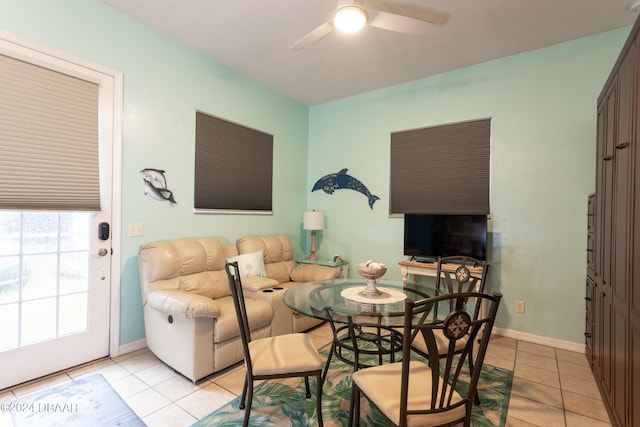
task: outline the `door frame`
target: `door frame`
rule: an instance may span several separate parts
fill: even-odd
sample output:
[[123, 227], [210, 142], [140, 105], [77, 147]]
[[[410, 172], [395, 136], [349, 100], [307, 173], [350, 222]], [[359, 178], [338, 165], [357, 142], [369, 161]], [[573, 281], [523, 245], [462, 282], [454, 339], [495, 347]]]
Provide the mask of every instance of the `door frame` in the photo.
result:
[[[119, 71], [97, 64], [74, 55], [34, 41], [13, 33], [0, 29], [0, 44], [10, 52], [15, 52], [18, 57], [32, 58], [38, 62], [62, 61], [89, 70], [93, 73], [100, 73], [113, 87], [112, 111], [104, 112], [111, 116], [112, 130], [112, 156], [111, 185], [112, 189], [111, 218], [111, 246], [112, 250], [110, 271], [111, 279], [110, 287], [109, 352], [110, 357], [120, 356], [120, 288], [121, 266], [121, 235], [122, 153], [122, 129], [123, 107], [123, 72]], [[52, 63], [51, 69], [55, 69]]]

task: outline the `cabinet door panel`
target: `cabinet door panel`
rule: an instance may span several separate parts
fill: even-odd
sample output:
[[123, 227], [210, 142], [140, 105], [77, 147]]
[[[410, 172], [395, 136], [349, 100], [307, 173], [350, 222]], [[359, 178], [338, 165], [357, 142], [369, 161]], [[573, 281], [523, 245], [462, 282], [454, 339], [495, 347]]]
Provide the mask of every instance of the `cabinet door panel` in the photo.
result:
[[618, 310], [614, 309], [612, 316], [613, 323], [612, 328], [613, 341], [612, 362], [611, 368], [612, 372], [612, 382], [613, 394], [612, 403], [613, 415], [618, 419], [618, 425], [625, 425], [626, 423], [628, 387], [627, 377], [628, 373], [627, 346], [628, 341], [627, 332], [628, 320], [624, 313]]
[[596, 182], [595, 235], [595, 252], [593, 270], [596, 283], [602, 283], [602, 256], [604, 252], [603, 247], [603, 228], [605, 193], [604, 186], [604, 162], [606, 138], [606, 119], [607, 115], [606, 108], [606, 104], [603, 103], [598, 106], [598, 114], [596, 156]]
[[601, 291], [601, 285], [594, 281], [594, 293], [592, 325], [593, 323], [592, 332], [593, 332], [592, 341], [593, 360], [592, 364], [595, 380], [600, 382], [603, 377], [603, 326], [604, 311], [603, 308], [603, 294]]
[[631, 326], [630, 347], [632, 356], [631, 360], [629, 378], [631, 386], [629, 412], [629, 421], [627, 425], [635, 427], [640, 427], [640, 386], [639, 388], [640, 381], [640, 319], [635, 319]]
[[631, 179], [631, 113], [633, 109], [631, 105], [632, 93], [632, 74], [633, 56], [629, 56], [622, 62], [619, 72], [617, 97], [618, 115], [617, 135], [614, 139], [613, 162], [613, 174], [614, 178], [613, 191], [613, 204], [615, 208], [613, 220], [613, 269], [611, 283], [616, 311], [624, 311], [625, 317], [627, 312], [628, 292], [630, 283], [629, 236], [629, 232], [632, 228], [629, 221], [630, 217], [631, 187], [630, 183]]
[[602, 284], [605, 288], [611, 286], [611, 277], [612, 273], [611, 268], [613, 244], [612, 239], [613, 216], [616, 209], [613, 200], [613, 165], [616, 122], [616, 86], [615, 84], [607, 94], [607, 104], [605, 120], [606, 124], [605, 138], [603, 146], [602, 171], [602, 180], [603, 204], [601, 212], [597, 213], [602, 215], [602, 226], [601, 230], [602, 236]]
[[[634, 160], [635, 179], [633, 189], [635, 195], [631, 213], [633, 228], [630, 259], [632, 271], [629, 294], [629, 308], [630, 340], [629, 346], [630, 362], [630, 371], [628, 375], [630, 385], [629, 408], [629, 420], [628, 425], [635, 427], [640, 427], [640, 261], [640, 151], [637, 144], [640, 139], [640, 108], [636, 107], [635, 112], [636, 135], [633, 139], [630, 154]], [[631, 102], [637, 106], [640, 99], [640, 84], [636, 84], [634, 93], [636, 98]], [[640, 81], [640, 71], [636, 65], [635, 78], [636, 82]], [[640, 43], [636, 42], [636, 58], [640, 57]]]
[[606, 292], [602, 292], [602, 333], [600, 342], [601, 356], [602, 361], [601, 366], [601, 378], [602, 384], [606, 392], [608, 400], [610, 401], [612, 394], [612, 365], [613, 333], [613, 319], [611, 295]]
[[602, 262], [603, 250], [602, 246], [603, 242], [603, 218], [605, 198], [604, 173], [604, 160], [606, 148], [606, 104], [603, 103], [598, 106], [597, 119], [597, 135], [596, 158], [596, 182], [595, 215], [595, 231], [594, 236], [595, 244], [594, 267], [594, 278], [596, 283], [600, 283], [602, 279]]
[[586, 282], [585, 309], [586, 307], [585, 326], [585, 339], [586, 353], [589, 363], [592, 364], [593, 358], [593, 338], [595, 334], [594, 329], [594, 305], [595, 297], [594, 295], [595, 285], [593, 281], [590, 277], [587, 277]]

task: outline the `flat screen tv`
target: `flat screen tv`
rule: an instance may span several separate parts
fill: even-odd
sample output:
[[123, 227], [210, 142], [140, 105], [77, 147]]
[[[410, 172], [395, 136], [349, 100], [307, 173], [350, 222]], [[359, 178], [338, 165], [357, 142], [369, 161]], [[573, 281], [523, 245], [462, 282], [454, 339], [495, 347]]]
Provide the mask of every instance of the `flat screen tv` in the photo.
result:
[[440, 256], [446, 256], [463, 255], [486, 261], [487, 221], [487, 215], [443, 215], [421, 214], [404, 214], [404, 254], [418, 260], [433, 260]]

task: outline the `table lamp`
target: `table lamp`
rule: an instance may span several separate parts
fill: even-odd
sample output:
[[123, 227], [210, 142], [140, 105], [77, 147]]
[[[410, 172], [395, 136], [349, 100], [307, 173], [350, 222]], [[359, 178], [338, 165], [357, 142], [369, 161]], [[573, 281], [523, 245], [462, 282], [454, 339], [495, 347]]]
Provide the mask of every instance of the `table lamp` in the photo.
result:
[[315, 241], [316, 237], [316, 230], [324, 230], [324, 213], [322, 212], [313, 210], [304, 212], [303, 227], [304, 230], [311, 230], [311, 243], [310, 254], [308, 258], [311, 261], [317, 261]]

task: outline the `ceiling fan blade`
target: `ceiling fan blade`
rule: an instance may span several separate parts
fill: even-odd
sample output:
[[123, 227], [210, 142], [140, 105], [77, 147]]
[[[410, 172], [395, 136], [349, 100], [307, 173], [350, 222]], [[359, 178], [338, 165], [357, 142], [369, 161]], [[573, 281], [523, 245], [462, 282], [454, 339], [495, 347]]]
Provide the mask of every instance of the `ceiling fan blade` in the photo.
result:
[[419, 35], [426, 33], [429, 27], [429, 23], [419, 20], [399, 15], [382, 12], [375, 12], [375, 16], [368, 22], [370, 26], [396, 32]]
[[393, 3], [382, 0], [363, 0], [363, 5], [366, 9], [398, 15], [431, 23], [435, 25], [443, 25], [447, 23], [449, 19], [449, 14], [428, 8], [420, 7], [403, 3]]
[[330, 34], [334, 29], [333, 20], [329, 20], [323, 24], [313, 30], [301, 38], [292, 45], [291, 44], [290, 49], [295, 50], [301, 50], [315, 43]]

